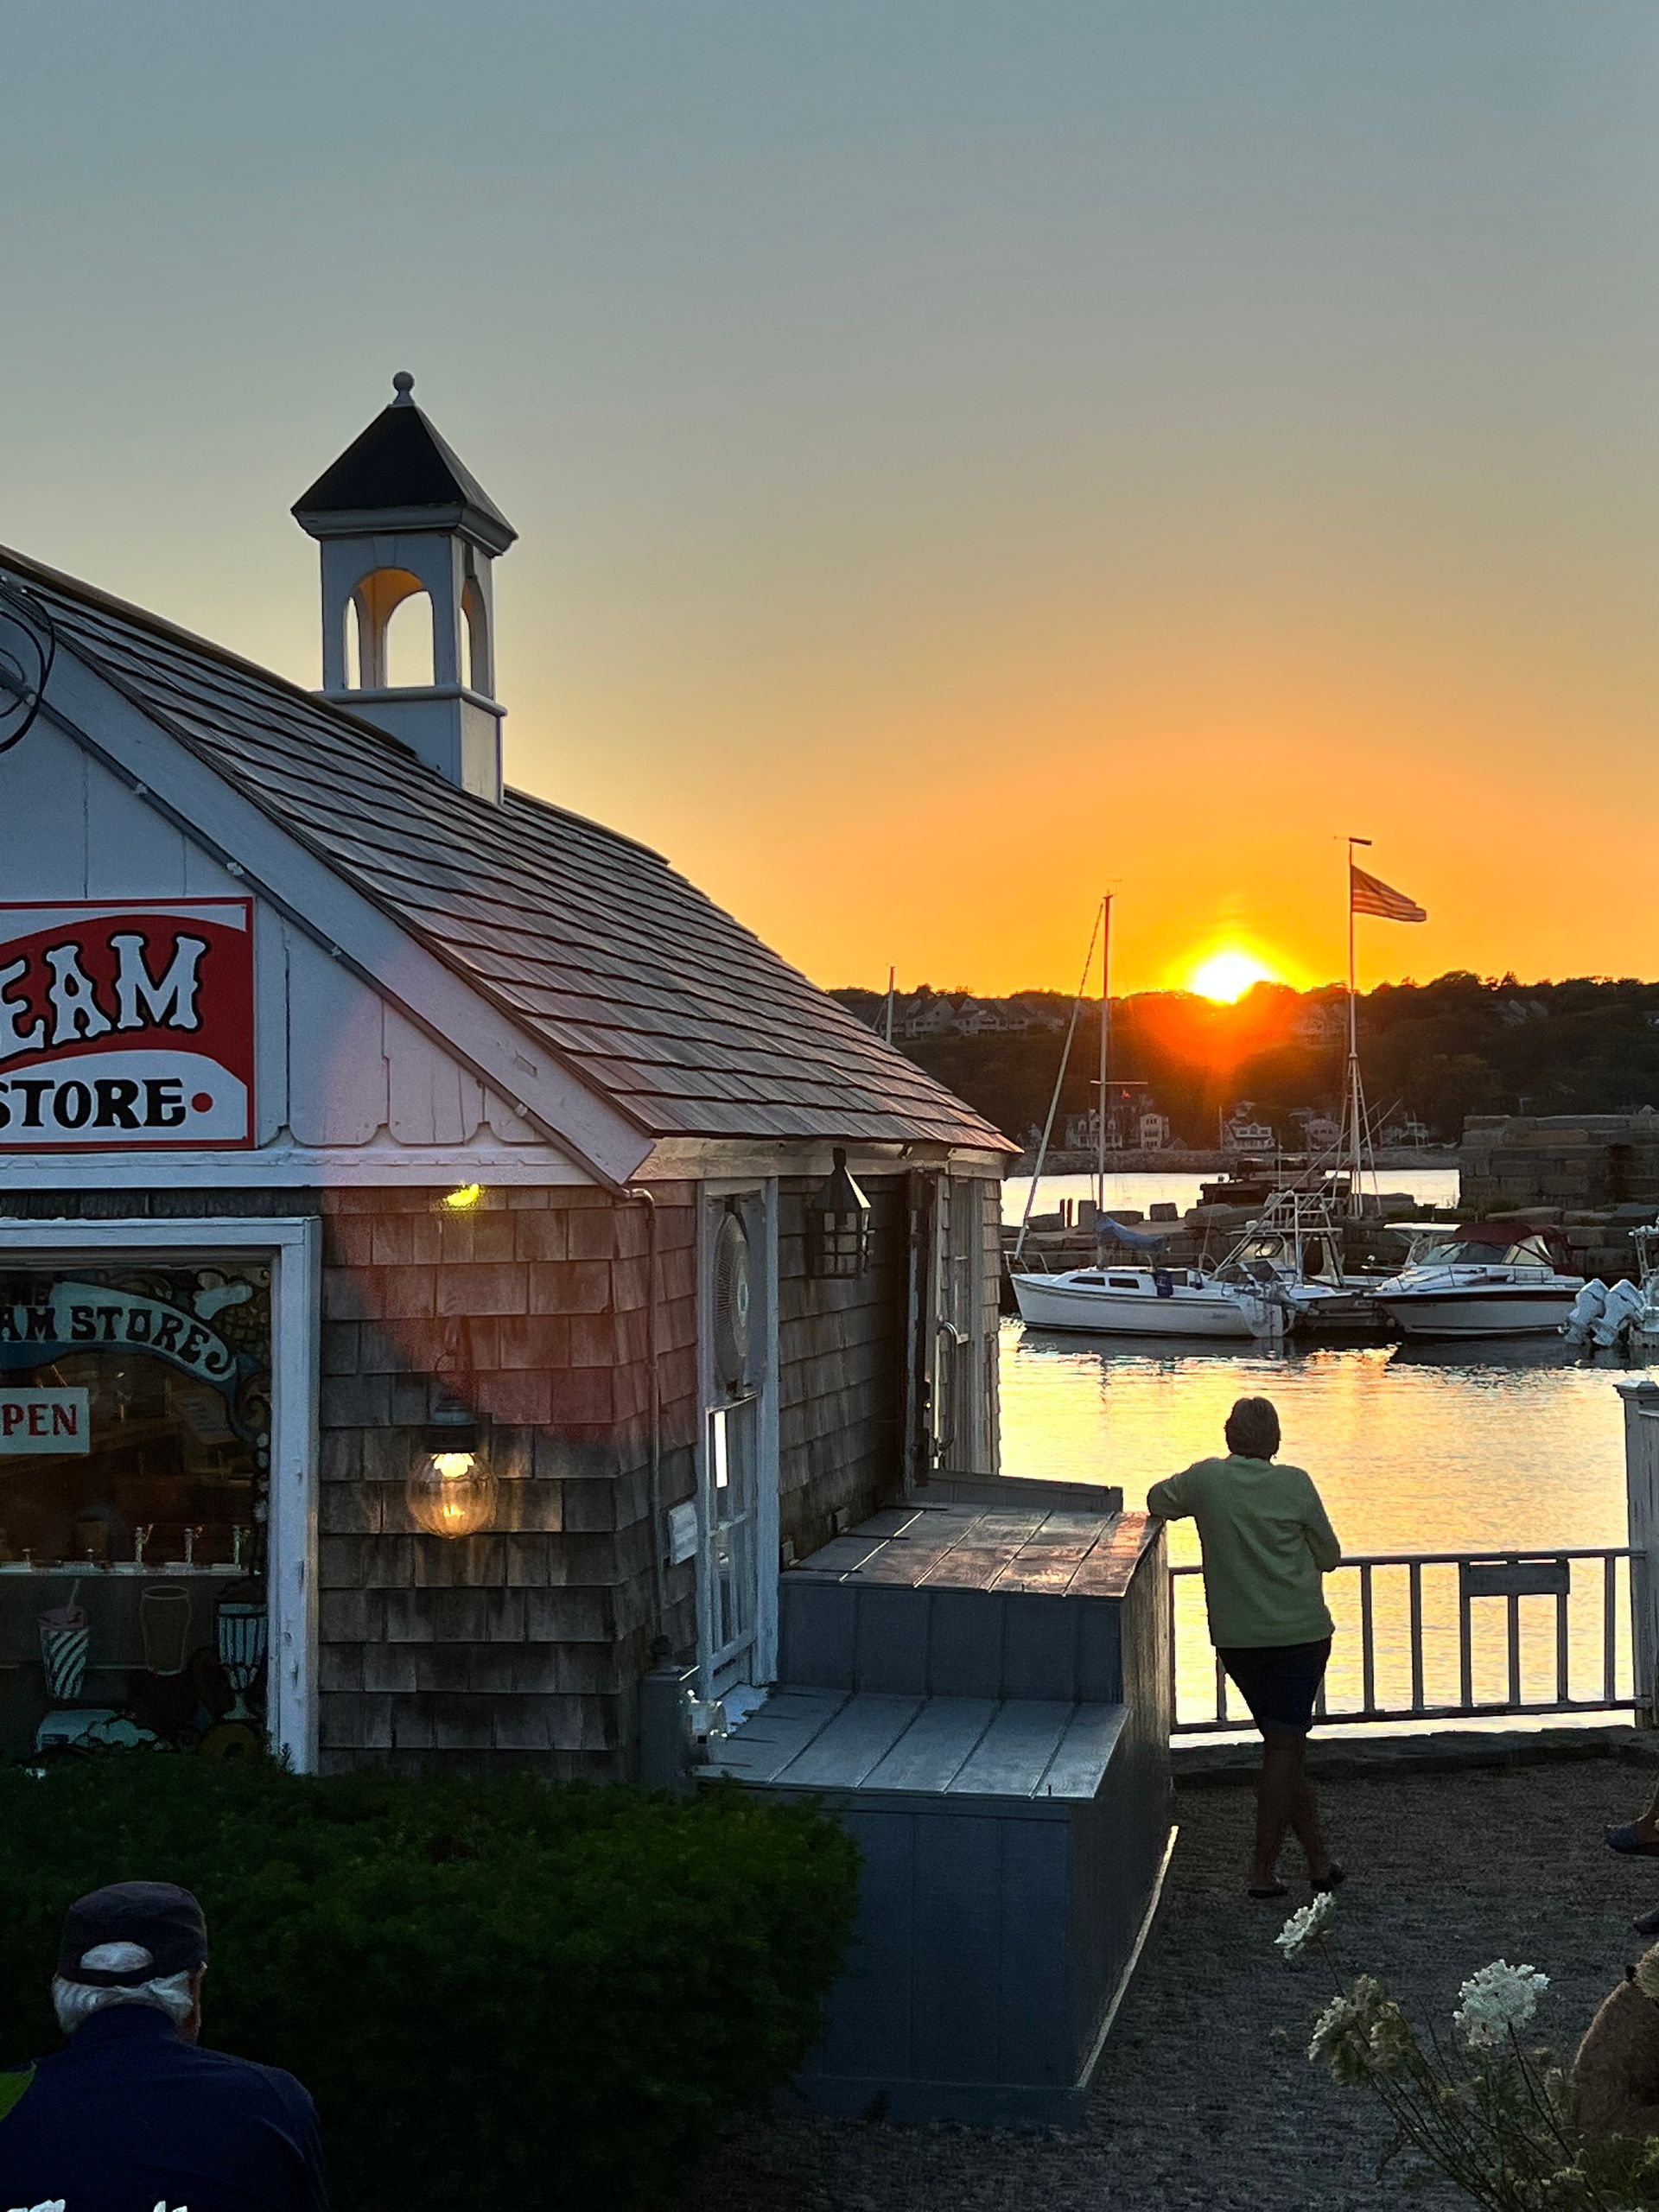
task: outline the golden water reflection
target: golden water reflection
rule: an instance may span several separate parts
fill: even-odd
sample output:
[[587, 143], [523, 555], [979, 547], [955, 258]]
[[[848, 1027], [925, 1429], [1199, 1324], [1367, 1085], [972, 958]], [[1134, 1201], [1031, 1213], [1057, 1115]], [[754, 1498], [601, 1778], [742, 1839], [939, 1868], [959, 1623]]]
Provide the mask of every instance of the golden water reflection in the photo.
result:
[[[1284, 1434], [1282, 1456], [1313, 1474], [1347, 1553], [1421, 1553], [1622, 1546], [1626, 1538], [1618, 1366], [1583, 1364], [1556, 1338], [1475, 1345], [1273, 1351], [1143, 1344], [1024, 1330], [1006, 1322], [1000, 1348], [1004, 1471], [1122, 1485], [1126, 1506], [1143, 1508], [1149, 1483], [1224, 1447], [1222, 1423], [1238, 1395], [1267, 1395], [1278, 1405]], [[1459, 1670], [1456, 1569], [1426, 1569], [1423, 1580], [1425, 1694], [1431, 1701], [1457, 1700]], [[1377, 1701], [1408, 1706], [1412, 1694], [1406, 1574], [1379, 1569], [1374, 1584]], [[1567, 1655], [1573, 1697], [1599, 1695], [1605, 1656], [1603, 1569], [1592, 1560], [1574, 1565]], [[1178, 1698], [1184, 1718], [1213, 1711], [1213, 1679], [1197, 1576], [1178, 1583]], [[1338, 1630], [1328, 1689], [1332, 1707], [1357, 1707], [1362, 1694], [1357, 1575], [1344, 1572], [1328, 1585]], [[1558, 1611], [1550, 1597], [1521, 1600], [1522, 1693], [1528, 1701], [1554, 1699]], [[1478, 1700], [1495, 1703], [1508, 1694], [1504, 1600], [1484, 1598], [1473, 1606], [1473, 1675]], [[1628, 1628], [1622, 1562], [1613, 1622], [1619, 1681], [1629, 1681]], [[1198, 1560], [1197, 1535], [1189, 1522], [1169, 1529], [1171, 1563]]]

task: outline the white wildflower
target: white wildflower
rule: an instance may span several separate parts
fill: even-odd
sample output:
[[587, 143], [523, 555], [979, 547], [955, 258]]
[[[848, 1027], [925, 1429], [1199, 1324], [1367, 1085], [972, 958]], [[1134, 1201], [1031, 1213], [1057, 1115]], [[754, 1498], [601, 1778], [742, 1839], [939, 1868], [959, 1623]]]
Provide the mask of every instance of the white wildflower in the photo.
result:
[[1337, 2039], [1355, 2023], [1356, 2008], [1348, 1995], [1338, 1995], [1332, 1999], [1316, 2020], [1307, 2053], [1310, 2061], [1318, 2063], [1327, 2059]]
[[1548, 1987], [1548, 1977], [1526, 1964], [1515, 1967], [1501, 1959], [1478, 1970], [1460, 1986], [1460, 2003], [1452, 2018], [1471, 2048], [1490, 2048], [1503, 2042], [1510, 2031], [1526, 2024], [1535, 2013], [1538, 1998]]
[[1290, 1916], [1274, 1941], [1287, 1963], [1298, 1961], [1321, 1939], [1335, 1910], [1334, 1893], [1322, 1891], [1310, 1903]]

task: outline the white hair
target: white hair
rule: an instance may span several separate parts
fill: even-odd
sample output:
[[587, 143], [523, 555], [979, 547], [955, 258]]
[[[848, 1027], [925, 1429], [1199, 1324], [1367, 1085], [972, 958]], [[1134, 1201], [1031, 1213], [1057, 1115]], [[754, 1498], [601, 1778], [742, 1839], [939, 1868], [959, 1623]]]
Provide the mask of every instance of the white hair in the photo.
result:
[[[95, 2013], [123, 2005], [142, 2005], [162, 2010], [180, 2027], [194, 2010], [195, 1999], [191, 1989], [192, 1974], [188, 1970], [140, 1982], [113, 1986], [92, 1986], [54, 1976], [51, 1996], [60, 2031], [67, 2037]], [[83, 1955], [78, 1963], [83, 1969], [100, 1973], [131, 1973], [154, 1962], [151, 1953], [142, 1947], [124, 1941], [96, 1945]]]

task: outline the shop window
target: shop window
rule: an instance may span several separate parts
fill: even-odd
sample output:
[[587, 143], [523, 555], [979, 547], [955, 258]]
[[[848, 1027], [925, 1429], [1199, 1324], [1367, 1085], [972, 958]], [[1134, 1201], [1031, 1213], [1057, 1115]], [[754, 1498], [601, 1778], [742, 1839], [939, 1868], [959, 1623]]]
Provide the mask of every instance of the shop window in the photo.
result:
[[270, 1408], [270, 1268], [230, 1264], [0, 1268], [0, 1758], [36, 1764], [126, 1746], [245, 1754], [264, 1743], [269, 1637], [266, 1587]]

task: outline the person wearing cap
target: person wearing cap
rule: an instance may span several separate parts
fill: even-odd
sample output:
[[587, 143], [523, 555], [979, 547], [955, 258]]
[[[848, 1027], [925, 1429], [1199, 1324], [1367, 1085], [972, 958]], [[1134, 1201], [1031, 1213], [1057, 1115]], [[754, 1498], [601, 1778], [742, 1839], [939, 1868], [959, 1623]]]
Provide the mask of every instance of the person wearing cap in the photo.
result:
[[191, 1892], [168, 1884], [140, 1882], [113, 1885], [78, 1899], [65, 1917], [52, 1995], [65, 2045], [23, 2073], [0, 2074], [0, 2206], [60, 2205], [66, 2212], [327, 2212], [319, 2124], [310, 2096], [289, 2074], [199, 2047], [207, 1932], [200, 1906]]

